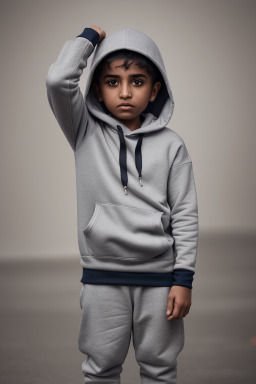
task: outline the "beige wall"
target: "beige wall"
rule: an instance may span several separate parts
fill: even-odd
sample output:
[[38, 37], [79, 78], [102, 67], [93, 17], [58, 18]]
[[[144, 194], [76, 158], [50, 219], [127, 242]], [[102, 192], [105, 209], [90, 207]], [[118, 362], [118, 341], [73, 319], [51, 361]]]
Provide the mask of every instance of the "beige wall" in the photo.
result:
[[[175, 101], [175, 111], [169, 127], [177, 131], [185, 140], [193, 162], [199, 203], [200, 232], [221, 231], [256, 232], [255, 208], [256, 184], [255, 171], [256, 105], [255, 70], [256, 66], [255, 47], [256, 25], [255, 20], [256, 2], [246, 0], [234, 1], [230, 0], [128, 1], [107, 1], [15, 0], [5, 1], [1, 5], [1, 195], [1, 246], [0, 253], [1, 257], [52, 255], [78, 255], [75, 171], [73, 154], [49, 107], [46, 95], [45, 79], [50, 64], [55, 61], [65, 41], [73, 39], [87, 26], [94, 24], [101, 26], [108, 34], [126, 26], [134, 27], [148, 34], [158, 45], [163, 55]], [[86, 70], [80, 82], [83, 94], [86, 81]]]

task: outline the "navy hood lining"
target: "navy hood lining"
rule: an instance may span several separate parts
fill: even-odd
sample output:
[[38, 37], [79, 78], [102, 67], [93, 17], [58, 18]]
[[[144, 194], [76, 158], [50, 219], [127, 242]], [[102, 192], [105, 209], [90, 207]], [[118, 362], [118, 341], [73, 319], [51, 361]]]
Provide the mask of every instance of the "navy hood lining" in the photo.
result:
[[[155, 102], [149, 102], [146, 108], [142, 113], [151, 113], [158, 118], [161, 113], [164, 106], [168, 98], [170, 98], [174, 108], [174, 103], [172, 94], [169, 94], [166, 84], [168, 81], [161, 66], [154, 56], [150, 56], [144, 51], [139, 49], [124, 47], [126, 48], [118, 48], [110, 50], [100, 57], [98, 59], [95, 63], [91, 69], [90, 82], [90, 86], [87, 85], [86, 93], [85, 94], [85, 98], [90, 97], [90, 93], [94, 91], [92, 87], [92, 82], [94, 74], [97, 68], [101, 63], [109, 54], [121, 50], [119, 49], [124, 49], [136, 52], [141, 54], [146, 57], [157, 67], [160, 72], [162, 79], [161, 83], [161, 87], [154, 101]], [[106, 112], [103, 103], [99, 102], [99, 103]]]

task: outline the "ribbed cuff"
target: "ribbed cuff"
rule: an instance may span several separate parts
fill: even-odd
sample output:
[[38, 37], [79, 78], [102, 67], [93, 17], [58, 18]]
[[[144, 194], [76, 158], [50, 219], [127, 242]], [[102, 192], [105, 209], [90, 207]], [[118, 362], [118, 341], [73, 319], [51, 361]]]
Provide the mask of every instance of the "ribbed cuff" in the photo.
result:
[[91, 43], [95, 46], [98, 42], [100, 38], [100, 37], [99, 33], [95, 30], [91, 28], [86, 27], [80, 35], [79, 35], [75, 37], [82, 37], [87, 39], [91, 41]]
[[177, 285], [187, 287], [191, 289], [192, 289], [193, 275], [194, 277], [195, 272], [185, 269], [178, 268], [173, 270], [173, 285]]
[[82, 278], [80, 281], [85, 284], [109, 284], [126, 285], [149, 286], [163, 286], [172, 287], [172, 272], [166, 273], [153, 273], [131, 272], [118, 271], [104, 270], [98, 270], [83, 268], [83, 273]]

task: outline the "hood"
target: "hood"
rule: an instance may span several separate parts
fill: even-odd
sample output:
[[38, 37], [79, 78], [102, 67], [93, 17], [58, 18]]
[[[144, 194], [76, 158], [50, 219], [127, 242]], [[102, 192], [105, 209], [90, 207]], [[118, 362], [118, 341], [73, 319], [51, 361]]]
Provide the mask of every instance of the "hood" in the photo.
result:
[[[126, 151], [125, 136], [133, 136], [138, 135], [138, 140], [135, 152], [135, 162], [138, 174], [140, 185], [143, 186], [142, 179], [142, 155], [141, 150], [143, 134], [159, 130], [165, 127], [172, 117], [174, 106], [174, 102], [172, 92], [168, 80], [163, 60], [160, 52], [157, 46], [153, 40], [145, 34], [133, 28], [126, 27], [113, 33], [105, 38], [97, 44], [94, 50], [84, 96], [85, 103], [90, 113], [98, 119], [104, 122], [106, 129], [111, 128], [118, 131], [120, 142], [120, 163], [121, 179], [126, 195], [128, 182], [126, 158]], [[96, 68], [102, 59], [110, 53], [120, 49], [126, 49], [138, 52], [150, 59], [156, 66], [159, 70], [164, 81], [154, 101], [149, 103], [147, 107], [142, 114], [142, 124], [140, 128], [132, 131], [118, 120], [114, 116], [107, 112], [103, 105], [99, 102], [91, 86], [92, 79]]]

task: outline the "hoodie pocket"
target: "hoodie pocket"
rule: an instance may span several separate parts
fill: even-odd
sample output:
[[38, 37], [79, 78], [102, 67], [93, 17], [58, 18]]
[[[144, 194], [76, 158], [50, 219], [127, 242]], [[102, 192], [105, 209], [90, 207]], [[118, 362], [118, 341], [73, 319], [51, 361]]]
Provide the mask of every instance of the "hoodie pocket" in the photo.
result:
[[88, 255], [98, 257], [107, 257], [123, 259], [146, 260], [154, 257], [166, 251], [172, 244], [168, 239], [165, 234], [161, 219], [163, 212], [147, 209], [109, 203], [97, 203], [96, 201], [93, 214], [88, 224], [83, 232], [85, 237]]

